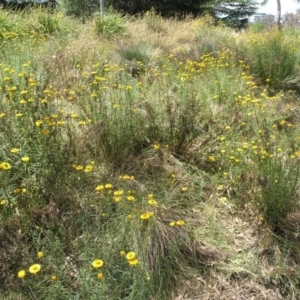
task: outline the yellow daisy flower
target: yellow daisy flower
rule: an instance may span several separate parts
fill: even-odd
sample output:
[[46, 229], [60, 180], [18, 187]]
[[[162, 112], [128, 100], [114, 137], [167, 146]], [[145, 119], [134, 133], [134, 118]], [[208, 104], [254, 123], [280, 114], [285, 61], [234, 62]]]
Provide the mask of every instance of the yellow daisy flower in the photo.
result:
[[92, 266], [95, 268], [101, 268], [103, 266], [104, 262], [103, 261], [99, 259], [95, 259], [92, 263]]
[[126, 256], [126, 259], [130, 261], [130, 260], [134, 260], [136, 257], [136, 256], [135, 252], [128, 252]]
[[39, 272], [41, 268], [41, 265], [39, 264], [32, 264], [34, 265], [30, 266], [29, 271], [31, 274], [35, 274]]
[[24, 270], [20, 270], [18, 273], [18, 278], [21, 279], [25, 278], [26, 274], [26, 271]]

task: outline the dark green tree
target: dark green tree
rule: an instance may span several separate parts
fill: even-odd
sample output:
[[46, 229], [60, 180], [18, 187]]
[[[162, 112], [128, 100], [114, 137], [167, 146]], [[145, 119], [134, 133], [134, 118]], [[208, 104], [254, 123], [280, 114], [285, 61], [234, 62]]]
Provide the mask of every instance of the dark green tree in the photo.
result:
[[79, 17], [81, 17], [83, 22], [85, 22], [85, 19], [94, 12], [98, 9], [99, 11], [99, 0], [61, 0], [59, 4], [68, 15], [73, 15]]
[[148, 11], [152, 8], [156, 11], [163, 16], [172, 16], [176, 15], [179, 16], [183, 16], [188, 14], [199, 15], [205, 11], [204, 5], [213, 1], [211, 0], [130, 0], [126, 1], [120, 0], [107, 0], [106, 3], [116, 9], [121, 10], [127, 13], [131, 14], [135, 14], [142, 13]]
[[244, 27], [248, 21], [248, 17], [254, 14], [258, 9], [256, 0], [224, 0], [226, 1], [219, 0], [215, 0], [210, 6], [209, 10], [214, 17], [218, 19], [222, 20], [225, 25], [235, 28], [240, 29]]
[[28, 6], [32, 6], [37, 5], [51, 7], [49, 8], [54, 9], [57, 5], [59, 1], [60, 0], [49, 0], [45, 1], [41, 0], [0, 0], [0, 6], [1, 4], [3, 8], [16, 8], [23, 9], [27, 7]]

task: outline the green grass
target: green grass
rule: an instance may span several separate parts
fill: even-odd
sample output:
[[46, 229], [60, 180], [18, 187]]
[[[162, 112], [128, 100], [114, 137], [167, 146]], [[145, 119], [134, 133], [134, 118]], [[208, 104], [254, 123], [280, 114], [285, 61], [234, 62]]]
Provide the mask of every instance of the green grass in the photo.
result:
[[[186, 299], [218, 299], [220, 292], [227, 300], [243, 292], [246, 298], [262, 298], [268, 294], [273, 299], [298, 299], [300, 295], [299, 282], [299, 168], [300, 146], [298, 88], [296, 81], [298, 74], [299, 41], [297, 32], [285, 28], [280, 34], [272, 31], [246, 32], [237, 36], [227, 28], [211, 27], [208, 19], [164, 20], [151, 11], [142, 18], [126, 20], [122, 15], [112, 12], [81, 25], [80, 21], [63, 15], [40, 10], [33, 10], [24, 14], [1, 12], [0, 60], [0, 249], [0, 294], [3, 299]], [[274, 68], [268, 59], [280, 55], [280, 68]], [[95, 260], [103, 261], [97, 267]]]

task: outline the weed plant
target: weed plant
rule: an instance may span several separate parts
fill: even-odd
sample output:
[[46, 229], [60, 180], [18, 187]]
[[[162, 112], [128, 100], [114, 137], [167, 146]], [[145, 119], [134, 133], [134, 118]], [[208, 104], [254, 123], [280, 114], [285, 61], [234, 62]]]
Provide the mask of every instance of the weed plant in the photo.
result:
[[148, 28], [154, 32], [159, 33], [157, 32], [161, 32], [164, 30], [162, 17], [159, 15], [157, 13], [153, 7], [150, 11], [146, 12], [144, 16], [144, 20], [146, 23]]
[[34, 12], [28, 12], [29, 16], [35, 16], [36, 19], [33, 25], [34, 30], [37, 32], [51, 35], [57, 33], [61, 32], [64, 29], [62, 24], [63, 16], [62, 14], [58, 12], [50, 13], [48, 11], [41, 9], [37, 10], [32, 11]]
[[100, 34], [109, 37], [113, 37], [124, 33], [126, 30], [127, 25], [126, 24], [126, 18], [122, 14], [117, 12], [112, 9], [107, 9], [103, 15], [99, 15], [95, 17], [94, 22], [94, 28], [97, 34]]
[[287, 158], [281, 157], [279, 153], [273, 157], [261, 160], [258, 162], [259, 172], [259, 183], [261, 186], [261, 194], [257, 197], [258, 203], [256, 203], [261, 214], [271, 225], [276, 226], [290, 214], [297, 210], [299, 203], [298, 205], [297, 193], [299, 181], [299, 168], [298, 164], [294, 159], [290, 160]]
[[245, 51], [244, 57], [246, 62], [250, 67], [252, 72], [258, 76], [263, 81], [274, 87], [282, 87], [283, 80], [295, 74], [296, 58], [296, 49], [290, 44], [285, 42], [281, 33], [275, 30], [269, 31], [259, 35], [254, 34], [243, 41], [243, 47]]

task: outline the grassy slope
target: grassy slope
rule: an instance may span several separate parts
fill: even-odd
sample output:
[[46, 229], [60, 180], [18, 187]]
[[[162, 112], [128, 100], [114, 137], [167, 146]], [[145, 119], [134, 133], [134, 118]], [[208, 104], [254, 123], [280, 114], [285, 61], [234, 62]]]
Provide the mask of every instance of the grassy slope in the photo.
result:
[[[82, 27], [77, 21], [58, 15], [51, 16], [37, 10], [23, 17], [0, 13], [7, 27], [2, 32], [0, 56], [0, 120], [1, 138], [0, 161], [10, 165], [1, 165], [0, 249], [5, 255], [0, 258], [2, 298], [7, 299], [249, 299], [299, 299], [298, 203], [297, 196], [299, 144], [298, 94], [285, 90], [285, 79], [291, 72], [290, 60], [296, 65], [296, 32], [287, 31], [281, 39], [275, 31], [257, 35], [248, 33], [237, 35], [224, 28], [211, 28], [206, 19], [178, 21], [164, 20], [150, 13], [143, 19], [107, 21], [113, 33], [101, 30], [102, 34], [95, 34], [92, 20]], [[138, 260], [137, 266], [132, 266], [122, 251], [135, 253]], [[29, 265], [41, 264], [41, 271], [34, 275], [28, 272]], [[91, 264], [96, 259], [104, 260], [104, 266], [96, 270]], [[27, 274], [24, 279], [18, 278], [17, 272], [24, 269]], [[276, 67], [272, 55], [283, 58]], [[287, 83], [295, 86], [296, 76]], [[270, 44], [274, 45], [270, 53], [265, 50]], [[43, 251], [44, 257], [37, 258], [38, 251]], [[29, 162], [23, 162], [21, 158], [29, 157]], [[128, 27], [116, 26], [125, 22]], [[22, 33], [14, 33], [22, 27]]]

